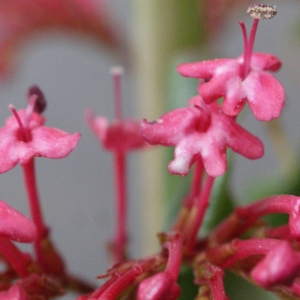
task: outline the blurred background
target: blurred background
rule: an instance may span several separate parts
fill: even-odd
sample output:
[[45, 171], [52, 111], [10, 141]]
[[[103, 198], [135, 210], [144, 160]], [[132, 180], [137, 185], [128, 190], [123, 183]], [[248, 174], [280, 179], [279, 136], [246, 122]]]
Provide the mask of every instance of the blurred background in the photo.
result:
[[[110, 267], [106, 247], [114, 232], [114, 186], [111, 154], [102, 150], [97, 140], [89, 130], [84, 119], [85, 108], [92, 108], [96, 115], [104, 115], [113, 121], [114, 113], [112, 80], [108, 70], [112, 66], [122, 64], [126, 71], [122, 81], [124, 117], [146, 118], [152, 120], [174, 107], [185, 106], [189, 97], [196, 94], [196, 82], [191, 79], [181, 78], [176, 73], [176, 65], [182, 62], [223, 57], [238, 57], [243, 51], [242, 35], [237, 21], [243, 20], [250, 29], [252, 19], [245, 13], [250, 1], [218, 1], [142, 0], [108, 0], [104, 15], [101, 0], [95, 12], [101, 20], [107, 20], [116, 42], [109, 41], [103, 32], [91, 30], [84, 19], [72, 28], [64, 28], [65, 25], [36, 25], [29, 34], [19, 35], [14, 32], [17, 25], [30, 23], [30, 15], [18, 23], [19, 13], [13, 14], [12, 25], [4, 18], [0, 1], [0, 36], [4, 41], [15, 34], [16, 43], [11, 43], [7, 50], [0, 42], [0, 53], [4, 59], [0, 92], [1, 103], [0, 120], [2, 125], [11, 114], [7, 107], [11, 102], [17, 109], [25, 107], [27, 88], [36, 83], [44, 92], [49, 104], [46, 111], [47, 125], [73, 133], [78, 130], [82, 136], [78, 146], [70, 156], [62, 160], [37, 159], [37, 175], [45, 218], [51, 228], [54, 241], [64, 256], [71, 271], [97, 284], [96, 276]], [[298, 172], [295, 159], [298, 155], [299, 119], [300, 103], [298, 96], [300, 92], [299, 77], [300, 71], [300, 2], [295, 0], [277, 1], [264, 4], [277, 5], [278, 14], [274, 19], [260, 22], [254, 49], [260, 52], [271, 52], [282, 59], [283, 68], [276, 76], [287, 89], [287, 103], [280, 122], [272, 126], [256, 121], [248, 111], [242, 115], [241, 122], [248, 130], [262, 139], [265, 144], [265, 156], [257, 162], [234, 156], [230, 187], [236, 203], [245, 203], [268, 193], [260, 184], [279, 185], [288, 181]], [[170, 205], [179, 192], [175, 189], [178, 183], [167, 183], [167, 155], [159, 149], [149, 151], [145, 154], [130, 154], [129, 167], [129, 196], [130, 256], [137, 257], [153, 252], [157, 247], [155, 233], [167, 227], [166, 216], [171, 210]], [[17, 167], [0, 177], [0, 198], [19, 210], [28, 215], [21, 168]], [[283, 133], [284, 139], [276, 139], [273, 131]], [[166, 191], [166, 184], [171, 185], [172, 194]], [[95, 27], [104, 25], [93, 22]], [[69, 295], [64, 299], [75, 299]]]

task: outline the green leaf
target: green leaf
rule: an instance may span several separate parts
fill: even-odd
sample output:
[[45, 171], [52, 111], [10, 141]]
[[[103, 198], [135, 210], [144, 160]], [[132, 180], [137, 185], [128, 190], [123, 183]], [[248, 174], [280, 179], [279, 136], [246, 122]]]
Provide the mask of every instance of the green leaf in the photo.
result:
[[199, 286], [195, 285], [194, 282], [194, 277], [192, 268], [188, 267], [183, 267], [181, 271], [179, 276], [178, 283], [180, 285], [181, 291], [179, 299], [180, 300], [195, 299], [198, 293]]

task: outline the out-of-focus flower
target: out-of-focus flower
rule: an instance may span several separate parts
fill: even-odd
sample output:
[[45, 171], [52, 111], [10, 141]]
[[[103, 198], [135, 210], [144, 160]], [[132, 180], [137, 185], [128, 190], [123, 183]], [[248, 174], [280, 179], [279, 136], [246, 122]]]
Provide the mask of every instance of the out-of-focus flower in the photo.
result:
[[15, 52], [19, 50], [22, 43], [37, 33], [45, 33], [45, 30], [57, 30], [70, 32], [84, 36], [90, 37], [105, 44], [110, 47], [115, 47], [120, 44], [117, 34], [105, 0], [62, 0], [4, 0], [0, 2], [0, 73], [5, 76], [12, 64]]
[[260, 158], [263, 154], [263, 146], [262, 142], [239, 125], [230, 117], [224, 114], [216, 103], [207, 106], [200, 96], [196, 96], [190, 100], [190, 107], [176, 109], [166, 114], [154, 122], [149, 123], [145, 120], [142, 121], [142, 136], [151, 144], [160, 144], [166, 146], [175, 146], [175, 159], [169, 163], [169, 171], [173, 174], [178, 174], [183, 176], [187, 174], [192, 163], [198, 159], [202, 159], [205, 169], [210, 176], [221, 176], [226, 170], [226, 147], [230, 147], [234, 151], [248, 158], [253, 159]]
[[140, 122], [133, 119], [121, 120], [116, 120], [110, 124], [107, 118], [99, 116], [100, 117], [94, 117], [91, 110], [86, 110], [86, 119], [89, 126], [92, 131], [102, 144], [103, 148], [107, 150], [116, 151], [127, 151], [140, 149], [148, 146], [148, 143], [142, 138], [141, 133], [141, 127]]

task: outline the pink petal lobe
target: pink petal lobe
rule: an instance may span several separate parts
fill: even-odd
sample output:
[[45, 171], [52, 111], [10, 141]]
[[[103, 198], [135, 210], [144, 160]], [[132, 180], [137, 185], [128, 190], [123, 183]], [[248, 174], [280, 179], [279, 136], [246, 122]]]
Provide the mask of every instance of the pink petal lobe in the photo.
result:
[[227, 80], [225, 88], [226, 92], [225, 91], [224, 99], [222, 107], [222, 109], [224, 113], [230, 116], [236, 116], [243, 108], [245, 104], [245, 93], [242, 87], [242, 82], [241, 77], [234, 75]]
[[85, 114], [86, 120], [90, 128], [98, 139], [102, 142], [106, 139], [106, 136], [109, 125], [108, 119], [104, 117], [94, 117], [93, 113], [91, 110], [87, 110]]
[[182, 108], [176, 109], [164, 115], [160, 118], [153, 122], [148, 122], [145, 120], [142, 121], [141, 128], [142, 135], [145, 140], [149, 143], [153, 145], [160, 144], [167, 146], [174, 146], [183, 138], [190, 133], [194, 131], [196, 126], [200, 119], [201, 115], [200, 111], [195, 108], [189, 107], [187, 108]]
[[12, 145], [16, 144], [17, 138], [17, 130], [13, 130], [3, 127], [5, 128], [0, 128], [0, 174], [5, 172], [9, 170], [14, 167], [17, 163], [18, 162], [18, 158], [12, 150]]
[[[47, 127], [40, 127], [32, 131], [32, 141], [24, 144], [31, 144], [27, 146], [34, 148], [36, 156], [43, 156], [49, 158], [63, 158], [67, 156], [76, 146], [80, 137], [80, 133], [70, 134], [61, 130], [53, 128]], [[20, 163], [22, 164], [28, 162], [28, 157], [20, 155]]]
[[103, 140], [103, 144], [104, 148], [117, 151], [118, 150], [126, 151], [139, 149], [148, 145], [142, 137], [141, 132], [141, 127], [140, 122], [132, 119], [128, 119], [126, 120], [116, 121], [108, 126], [105, 138]]
[[215, 75], [215, 72], [219, 72], [219, 68], [223, 68], [224, 66], [228, 64], [232, 64], [236, 65], [236, 60], [234, 59], [216, 59], [214, 60], [210, 60], [198, 62], [180, 64], [177, 68], [177, 72], [178, 71], [180, 75], [187, 77], [199, 78], [208, 79]]
[[265, 72], [256, 72], [252, 71], [243, 82], [244, 89], [246, 93], [249, 105], [255, 116], [258, 120], [265, 121], [269, 121], [273, 119], [278, 117], [284, 106], [285, 100], [285, 92], [283, 87], [280, 82], [276, 79], [270, 74]]
[[275, 56], [271, 54], [265, 53], [253, 53], [251, 57], [251, 69], [256, 70], [263, 70], [274, 71], [272, 72], [278, 71], [281, 67], [282, 64], [280, 60]]
[[118, 151], [124, 151], [135, 150], [143, 148], [148, 146], [148, 143], [142, 138], [141, 131], [141, 127], [140, 122], [134, 119], [121, 120], [117, 120], [110, 124], [106, 117], [94, 117], [91, 110], [86, 110], [86, 119], [89, 126], [101, 143], [103, 147], [107, 150]]
[[228, 120], [228, 134], [226, 140], [226, 144], [234, 151], [250, 159], [256, 159], [262, 157], [264, 153], [264, 146], [260, 139], [256, 137], [232, 120]]
[[0, 234], [11, 239], [15, 241], [22, 242], [31, 242], [36, 239], [37, 231], [35, 224], [30, 220], [10, 206], [3, 201], [0, 200]]
[[226, 73], [224, 73], [217, 76], [211, 78], [207, 83], [203, 83], [199, 85], [198, 90], [198, 92], [206, 103], [209, 104], [224, 96], [224, 95], [226, 91], [225, 85], [224, 83], [232, 76], [231, 72], [230, 74]]
[[215, 177], [219, 176], [224, 174], [227, 168], [226, 155], [226, 148], [221, 146], [217, 143], [212, 142], [208, 150], [206, 153], [202, 153], [202, 157], [204, 166], [208, 175]]
[[196, 143], [197, 139], [199, 139], [199, 135], [196, 133], [189, 135], [185, 137], [176, 145], [174, 153], [174, 160], [171, 161], [168, 165], [168, 169], [171, 174], [175, 174], [183, 176], [187, 175], [190, 169], [191, 164], [194, 162], [197, 157], [200, 157], [200, 154], [199, 143]]

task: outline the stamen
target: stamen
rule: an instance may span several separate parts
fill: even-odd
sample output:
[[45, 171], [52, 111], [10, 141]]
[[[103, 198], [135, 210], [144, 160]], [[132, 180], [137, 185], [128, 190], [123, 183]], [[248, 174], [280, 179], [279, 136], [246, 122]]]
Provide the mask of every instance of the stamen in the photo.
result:
[[243, 37], [244, 45], [244, 62], [245, 60], [245, 55], [248, 44], [248, 40], [246, 28], [244, 22], [241, 22], [240, 20], [239, 24], [241, 28]]
[[21, 140], [25, 142], [28, 142], [29, 140], [29, 138], [27, 134], [26, 133], [25, 127], [24, 127], [20, 117], [15, 108], [11, 103], [8, 107], [11, 111], [16, 119], [17, 122], [19, 126], [21, 135]]
[[[243, 62], [244, 68], [244, 75], [243, 73], [244, 78], [246, 77], [249, 72], [250, 68], [251, 58], [253, 51], [254, 44], [256, 32], [257, 30], [259, 19], [254, 19], [251, 30], [249, 38], [245, 44], [244, 47], [244, 64]], [[243, 32], [244, 40], [245, 38], [245, 33]], [[242, 25], [242, 31], [246, 30], [245, 28], [244, 30]]]
[[254, 43], [257, 29], [258, 25], [260, 19], [270, 19], [276, 15], [277, 14], [276, 7], [277, 6], [270, 6], [262, 4], [253, 4], [248, 7], [247, 12], [250, 16], [254, 18], [249, 38], [248, 40], [246, 31], [245, 26], [244, 24], [240, 22], [240, 25], [242, 29], [244, 40], [244, 61], [243, 65], [244, 67], [243, 74], [243, 78], [245, 78], [249, 72], [250, 68], [251, 58], [253, 51]]
[[23, 125], [25, 129], [25, 130], [29, 128], [29, 125], [32, 114], [33, 113], [35, 109], [35, 105], [38, 98], [38, 96], [34, 94], [35, 95], [30, 96], [26, 110], [25, 116], [24, 119]]
[[36, 95], [37, 97], [37, 99], [35, 103], [34, 110], [36, 112], [41, 114], [46, 109], [47, 103], [44, 95], [40, 88], [36, 85], [33, 85], [28, 89], [27, 96], [30, 99], [32, 95]]
[[261, 4], [253, 4], [248, 7], [247, 12], [252, 18], [257, 19], [270, 19], [274, 17], [277, 13], [276, 6], [272, 6]]
[[124, 72], [123, 68], [120, 66], [115, 66], [110, 69], [110, 73], [112, 74], [114, 83], [114, 90], [115, 110], [115, 117], [116, 119], [121, 120], [122, 118], [122, 107], [121, 88], [121, 77]]

